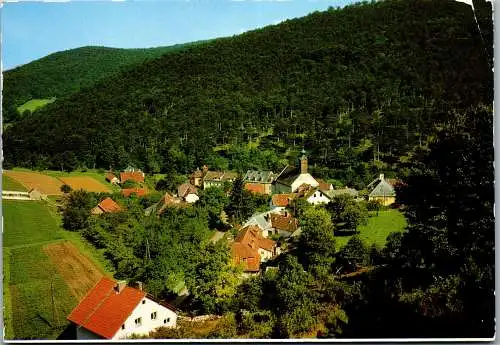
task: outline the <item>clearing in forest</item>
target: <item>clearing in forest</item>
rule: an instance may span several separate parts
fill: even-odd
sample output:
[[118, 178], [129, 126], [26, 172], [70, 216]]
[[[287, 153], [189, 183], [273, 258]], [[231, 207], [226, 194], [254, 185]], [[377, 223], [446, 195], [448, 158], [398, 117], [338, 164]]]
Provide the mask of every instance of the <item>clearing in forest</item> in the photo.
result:
[[52, 177], [36, 172], [19, 171], [5, 170], [4, 174], [18, 182], [24, 186], [29, 190], [35, 188], [44, 194], [49, 195], [61, 195], [63, 194], [60, 189], [63, 184], [59, 179]]
[[63, 183], [68, 185], [74, 190], [82, 189], [88, 192], [106, 192], [108, 193], [112, 191], [108, 187], [96, 180], [91, 177], [85, 176], [74, 176], [70, 177], [58, 177]]

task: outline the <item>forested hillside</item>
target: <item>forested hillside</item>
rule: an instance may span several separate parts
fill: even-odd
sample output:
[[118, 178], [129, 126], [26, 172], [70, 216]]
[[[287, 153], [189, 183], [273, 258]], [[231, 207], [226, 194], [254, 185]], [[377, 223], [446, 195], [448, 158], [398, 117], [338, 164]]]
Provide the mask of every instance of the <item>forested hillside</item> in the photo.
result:
[[156, 58], [168, 52], [175, 52], [186, 48], [190, 44], [180, 44], [172, 46], [144, 49], [122, 49], [103, 47], [88, 46], [55, 53], [40, 59], [4, 72], [3, 92], [4, 122], [9, 122], [16, 119], [20, 114], [16, 114], [15, 109], [31, 99], [41, 99], [66, 96], [73, 92], [92, 85], [99, 80], [108, 76], [118, 73], [128, 66], [139, 64], [148, 59]]
[[303, 146], [311, 153], [310, 163], [317, 176], [342, 179], [345, 183], [361, 186], [380, 170], [390, 172], [414, 147], [423, 146], [452, 112], [480, 103], [491, 104], [493, 82], [487, 42], [482, 40], [470, 6], [452, 1], [395, 1], [351, 5], [342, 9], [330, 9], [237, 36], [212, 41], [147, 62], [47, 106], [7, 129], [4, 135], [5, 165], [37, 168], [118, 167], [134, 164], [150, 172], [173, 170], [185, 173], [206, 162], [214, 169], [279, 168]]

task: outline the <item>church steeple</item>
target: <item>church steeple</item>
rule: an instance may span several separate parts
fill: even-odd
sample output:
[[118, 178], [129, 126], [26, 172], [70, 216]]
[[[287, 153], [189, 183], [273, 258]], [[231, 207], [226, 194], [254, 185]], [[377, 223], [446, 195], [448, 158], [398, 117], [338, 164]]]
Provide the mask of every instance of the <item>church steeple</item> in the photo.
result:
[[307, 158], [305, 149], [303, 148], [301, 152], [302, 154], [301, 158], [300, 159], [300, 173], [302, 174], [306, 174], [308, 169], [308, 160]]

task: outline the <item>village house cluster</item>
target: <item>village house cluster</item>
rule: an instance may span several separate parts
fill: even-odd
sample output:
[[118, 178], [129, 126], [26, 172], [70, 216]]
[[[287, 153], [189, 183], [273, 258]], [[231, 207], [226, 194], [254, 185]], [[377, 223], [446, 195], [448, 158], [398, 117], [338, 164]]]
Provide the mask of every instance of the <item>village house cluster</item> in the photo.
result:
[[[281, 253], [283, 243], [298, 237], [301, 232], [299, 221], [292, 213], [294, 201], [301, 199], [312, 205], [327, 204], [337, 195], [348, 194], [358, 201], [363, 200], [358, 191], [352, 188], [335, 189], [331, 184], [312, 176], [308, 170], [308, 160], [304, 150], [299, 160], [299, 166], [287, 166], [280, 172], [249, 170], [243, 175], [245, 189], [253, 193], [270, 195], [270, 210], [253, 215], [243, 223], [234, 239], [230, 240], [232, 261], [243, 268], [243, 278], [259, 274], [267, 262]], [[176, 325], [177, 309], [169, 304], [159, 301], [142, 290], [141, 286], [134, 287], [126, 286], [126, 282], [116, 282], [103, 277], [67, 318], [77, 326], [77, 339], [122, 339], [134, 334], [146, 334], [159, 327], [171, 327]], [[206, 165], [191, 174], [188, 181], [178, 186], [176, 194], [166, 192], [159, 202], [145, 209], [146, 215], [161, 214], [167, 207], [187, 207], [199, 200], [199, 190], [215, 187], [222, 188], [233, 182], [238, 176], [236, 172], [212, 171]], [[145, 175], [142, 171], [129, 167], [118, 176], [110, 172], [105, 177], [110, 183], [122, 185], [131, 180], [137, 187], [122, 189], [122, 195], [127, 197], [135, 193], [139, 197], [146, 195], [148, 191], [144, 184]], [[395, 202], [395, 192], [394, 187], [397, 181], [393, 179], [386, 179], [381, 173], [377, 178], [368, 185], [368, 200], [376, 200], [381, 204], [387, 206]], [[90, 212], [95, 215], [120, 212], [123, 208], [107, 196]]]

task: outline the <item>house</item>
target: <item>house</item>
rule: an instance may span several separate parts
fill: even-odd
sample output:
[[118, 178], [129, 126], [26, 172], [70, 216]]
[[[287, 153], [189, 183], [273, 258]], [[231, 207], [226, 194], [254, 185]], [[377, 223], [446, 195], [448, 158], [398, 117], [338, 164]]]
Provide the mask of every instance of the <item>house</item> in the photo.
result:
[[270, 214], [270, 219], [272, 228], [274, 229], [274, 233], [281, 236], [288, 237], [292, 236], [299, 228], [298, 220], [291, 215], [290, 212], [285, 211], [284, 213], [280, 214]]
[[120, 181], [117, 176], [110, 172], [105, 175], [105, 177], [106, 181], [110, 182], [112, 184], [119, 184], [120, 182]]
[[387, 206], [393, 204], [395, 201], [396, 194], [394, 188], [395, 183], [396, 185], [397, 180], [385, 180], [384, 174], [380, 174], [378, 178], [371, 182], [368, 186], [369, 196], [368, 194], [369, 200], [375, 200], [380, 201], [382, 205]]
[[290, 206], [291, 202], [297, 197], [297, 193], [288, 193], [284, 194], [274, 194], [271, 199], [271, 205], [273, 209], [278, 209], [276, 208], [283, 209], [287, 207]]
[[261, 235], [266, 238], [273, 234], [275, 232], [272, 226], [270, 219], [270, 214], [277, 213], [281, 212], [277, 209], [257, 214], [255, 214], [246, 221], [242, 226], [245, 227], [252, 225], [259, 226]]
[[144, 182], [145, 174], [140, 170], [135, 170], [131, 171], [124, 171], [120, 173], [120, 177], [121, 183], [125, 183], [127, 181], [132, 181], [140, 183]]
[[308, 172], [308, 160], [305, 154], [305, 150], [302, 150], [302, 156], [300, 159], [300, 168], [292, 166], [288, 166], [284, 168], [278, 176], [274, 184], [274, 193], [278, 194], [281, 193], [292, 193], [296, 191], [301, 184], [306, 184], [316, 188], [319, 184]]
[[121, 211], [121, 207], [109, 197], [108, 197], [103, 200], [95, 207], [91, 210], [91, 214], [97, 215], [105, 213], [114, 213], [119, 212]]
[[207, 172], [208, 170], [208, 168], [205, 164], [202, 168], [202, 170], [198, 169], [190, 176], [190, 178], [189, 182], [196, 187], [201, 187], [203, 184], [203, 178]]
[[146, 188], [130, 188], [126, 189], [122, 189], [121, 192], [124, 197], [128, 197], [133, 194], [136, 194], [138, 198], [139, 197], [142, 197], [146, 195], [147, 195], [148, 192]]
[[183, 183], [185, 184], [181, 184], [178, 188], [178, 197], [184, 200], [185, 202], [190, 203], [194, 203], [199, 200], [198, 191], [198, 189], [193, 185], [189, 183]]
[[145, 335], [159, 327], [175, 327], [177, 319], [177, 308], [157, 300], [152, 296], [143, 291], [141, 285], [137, 288], [127, 286], [125, 282], [117, 282], [104, 276], [87, 294], [66, 318], [76, 326], [76, 340], [107, 339], [111, 340], [124, 339], [134, 334], [139, 335]]
[[211, 171], [207, 171], [203, 178], [203, 188], [205, 189], [211, 187], [218, 187], [222, 188], [226, 182], [230, 182], [231, 183], [237, 178], [238, 174], [234, 172], [227, 172]]
[[258, 273], [260, 270], [260, 263], [268, 260], [275, 256], [276, 252], [276, 242], [263, 237], [260, 233], [259, 227], [255, 225], [250, 225], [243, 228], [236, 237], [231, 247], [231, 252], [233, 263], [237, 265], [242, 264], [243, 266], [244, 275], [246, 276]]
[[319, 188], [310, 188], [305, 194], [303, 197], [308, 203], [313, 205], [324, 204], [328, 204], [330, 201], [330, 199], [326, 193], [328, 193], [328, 191], [324, 191]]
[[269, 195], [272, 194], [272, 184], [276, 178], [276, 174], [271, 171], [266, 171], [248, 170], [243, 177], [243, 180], [245, 184], [245, 189], [246, 189], [254, 193], [265, 194]]

